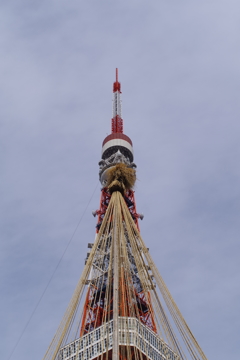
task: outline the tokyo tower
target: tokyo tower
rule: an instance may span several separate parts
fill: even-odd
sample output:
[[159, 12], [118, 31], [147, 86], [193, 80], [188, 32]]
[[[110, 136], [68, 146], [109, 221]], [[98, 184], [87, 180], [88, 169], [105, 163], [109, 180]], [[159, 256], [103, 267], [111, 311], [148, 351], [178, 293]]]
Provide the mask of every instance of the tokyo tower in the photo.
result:
[[104, 139], [102, 146], [102, 157], [99, 163], [99, 178], [102, 186], [99, 209], [93, 212], [97, 219], [95, 242], [87, 244], [89, 249], [83, 271], [67, 309], [43, 360], [185, 360], [189, 359], [198, 360], [208, 360], [202, 350], [183, 317], [164, 282], [140, 234], [138, 221], [144, 216], [137, 213], [133, 187], [136, 179], [136, 166], [134, 161], [132, 140], [123, 132], [123, 120], [121, 114], [121, 85], [118, 79], [118, 72], [116, 68], [116, 80], [113, 85], [113, 114], [111, 124], [111, 134]]

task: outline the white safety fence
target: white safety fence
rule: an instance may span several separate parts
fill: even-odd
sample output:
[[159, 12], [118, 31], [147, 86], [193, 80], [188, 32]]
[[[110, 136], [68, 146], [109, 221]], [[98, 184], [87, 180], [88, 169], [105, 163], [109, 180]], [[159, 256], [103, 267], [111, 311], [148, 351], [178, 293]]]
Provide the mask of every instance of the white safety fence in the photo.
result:
[[[133, 346], [137, 348], [151, 360], [180, 360], [179, 355], [172, 351], [170, 347], [155, 333], [150, 329], [144, 325], [136, 318], [119, 317], [119, 345], [126, 346]], [[112, 349], [113, 319], [111, 321], [99, 327], [62, 348], [59, 350], [58, 360], [91, 360]]]

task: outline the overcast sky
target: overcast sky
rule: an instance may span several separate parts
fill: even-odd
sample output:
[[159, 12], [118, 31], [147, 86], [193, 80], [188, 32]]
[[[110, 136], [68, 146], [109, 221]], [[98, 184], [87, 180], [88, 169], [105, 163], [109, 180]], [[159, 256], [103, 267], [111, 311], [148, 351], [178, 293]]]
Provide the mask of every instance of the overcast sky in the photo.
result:
[[122, 87], [124, 131], [133, 141], [136, 163], [138, 167], [136, 193], [138, 211], [145, 214], [141, 227], [142, 235], [160, 271], [181, 311], [209, 360], [239, 360], [240, 264], [239, 258], [240, 210], [240, 100], [240, 0], [155, 0], [89, 1], [37, 0], [2, 0], [0, 7], [0, 154], [1, 176], [0, 184], [1, 266], [1, 339], [0, 360], [9, 360], [10, 355], [52, 275], [85, 210], [85, 214], [51, 282], [10, 360], [41, 360], [62, 317], [84, 265], [88, 242], [93, 242], [95, 234], [95, 220], [90, 212], [99, 207], [100, 185], [98, 178], [98, 162], [101, 156], [101, 145], [104, 138], [109, 133], [112, 110], [112, 86], [117, 66]]

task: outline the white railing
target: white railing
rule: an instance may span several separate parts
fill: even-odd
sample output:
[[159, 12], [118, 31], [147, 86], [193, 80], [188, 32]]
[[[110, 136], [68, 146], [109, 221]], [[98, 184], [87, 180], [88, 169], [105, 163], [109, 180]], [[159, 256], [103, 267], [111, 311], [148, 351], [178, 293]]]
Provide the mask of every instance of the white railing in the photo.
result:
[[[171, 349], [158, 335], [135, 318], [119, 317], [119, 345], [130, 346], [135, 346], [151, 360], [180, 360], [180, 357], [174, 352]], [[58, 360], [90, 360], [95, 358], [107, 351], [112, 349], [113, 319], [111, 321], [97, 328], [91, 332], [63, 347], [59, 350]]]

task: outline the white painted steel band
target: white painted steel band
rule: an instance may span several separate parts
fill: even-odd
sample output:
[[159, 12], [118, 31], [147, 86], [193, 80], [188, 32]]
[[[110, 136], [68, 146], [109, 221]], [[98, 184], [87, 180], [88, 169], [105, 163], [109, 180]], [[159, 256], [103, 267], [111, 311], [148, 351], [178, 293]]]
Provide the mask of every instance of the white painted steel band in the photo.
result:
[[111, 147], [116, 146], [121, 146], [126, 148], [131, 151], [132, 155], [133, 153], [133, 148], [130, 143], [125, 140], [121, 139], [113, 139], [105, 143], [103, 147], [102, 148], [102, 155], [105, 151], [105, 150]]

